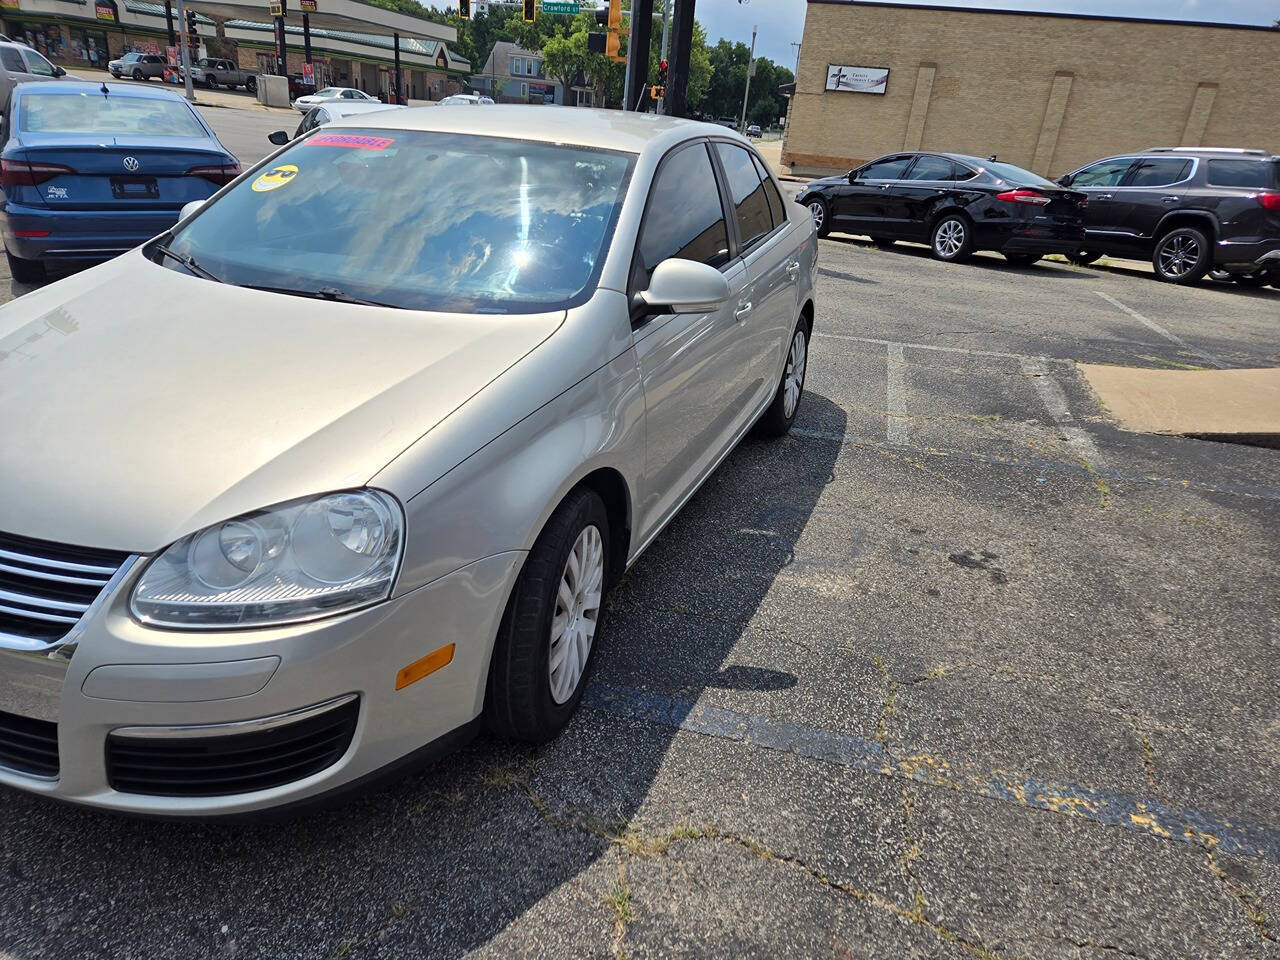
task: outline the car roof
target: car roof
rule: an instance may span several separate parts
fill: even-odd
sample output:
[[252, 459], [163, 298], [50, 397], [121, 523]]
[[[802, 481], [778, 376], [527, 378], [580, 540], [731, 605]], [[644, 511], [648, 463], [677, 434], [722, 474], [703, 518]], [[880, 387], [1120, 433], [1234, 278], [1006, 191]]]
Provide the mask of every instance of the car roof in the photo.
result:
[[718, 125], [650, 114], [565, 106], [506, 104], [497, 104], [485, 111], [444, 111], [435, 106], [415, 107], [378, 114], [375, 124], [370, 116], [337, 121], [342, 125], [420, 131], [459, 133], [554, 143], [561, 143], [639, 153], [651, 147], [662, 148], [696, 136], [713, 136], [738, 140], [749, 146], [746, 139]]
[[1267, 150], [1257, 149], [1218, 147], [1152, 147], [1139, 151], [1135, 151], [1134, 156], [1184, 155], [1199, 157], [1224, 158], [1264, 161], [1280, 159], [1280, 155], [1269, 154]]
[[77, 81], [64, 81], [56, 83], [23, 83], [14, 88], [15, 95], [29, 96], [78, 95], [94, 94], [102, 96], [103, 85], [107, 86], [109, 96], [115, 98], [144, 99], [167, 99], [185, 103], [184, 98], [177, 91], [155, 86], [146, 86], [138, 84], [128, 84], [113, 80], [101, 82]]

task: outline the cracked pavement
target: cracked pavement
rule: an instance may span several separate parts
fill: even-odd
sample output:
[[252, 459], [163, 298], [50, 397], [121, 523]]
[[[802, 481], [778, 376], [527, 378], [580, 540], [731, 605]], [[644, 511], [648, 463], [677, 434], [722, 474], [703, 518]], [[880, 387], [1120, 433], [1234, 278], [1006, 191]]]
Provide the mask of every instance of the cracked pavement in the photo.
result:
[[[2, 792], [0, 956], [8, 960], [87, 958], [666, 957], [679, 956], [1250, 960], [1280, 955], [1280, 451], [1119, 432], [1074, 370], [1073, 360], [1152, 366], [1197, 362], [1195, 355], [1117, 310], [1102, 291], [1229, 366], [1280, 365], [1280, 292], [1161, 286], [1140, 270], [1044, 264], [1022, 271], [986, 255], [966, 267], [934, 263], [917, 247], [885, 251], [839, 236], [822, 242], [817, 334], [797, 430], [782, 442], [745, 441], [612, 593], [592, 686], [577, 719], [559, 740], [535, 752], [483, 739], [392, 786], [304, 820], [251, 825], [139, 823]], [[889, 387], [889, 351], [902, 350], [896, 388]]]

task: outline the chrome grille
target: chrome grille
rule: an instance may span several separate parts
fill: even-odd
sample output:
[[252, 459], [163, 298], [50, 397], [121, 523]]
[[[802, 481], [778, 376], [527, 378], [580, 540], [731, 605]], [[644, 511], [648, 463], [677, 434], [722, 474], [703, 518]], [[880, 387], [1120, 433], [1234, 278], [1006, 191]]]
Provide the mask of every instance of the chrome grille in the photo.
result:
[[127, 553], [66, 545], [0, 533], [0, 634], [38, 642], [53, 643], [65, 636], [89, 608], [128, 557]]

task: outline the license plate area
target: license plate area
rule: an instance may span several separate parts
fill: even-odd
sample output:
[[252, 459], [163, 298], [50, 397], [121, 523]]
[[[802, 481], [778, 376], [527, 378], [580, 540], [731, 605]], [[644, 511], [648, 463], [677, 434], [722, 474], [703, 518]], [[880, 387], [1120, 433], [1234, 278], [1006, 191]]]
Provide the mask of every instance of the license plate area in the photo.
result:
[[115, 199], [159, 199], [159, 191], [157, 178], [147, 176], [114, 176], [110, 178], [112, 194]]

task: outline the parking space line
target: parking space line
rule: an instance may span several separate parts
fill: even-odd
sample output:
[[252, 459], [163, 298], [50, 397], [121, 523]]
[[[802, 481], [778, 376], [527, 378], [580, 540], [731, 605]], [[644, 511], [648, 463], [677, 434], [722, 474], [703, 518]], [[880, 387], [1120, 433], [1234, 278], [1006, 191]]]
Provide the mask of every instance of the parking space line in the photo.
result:
[[1042, 362], [1031, 360], [1022, 360], [1021, 365], [1022, 373], [1031, 379], [1037, 393], [1070, 448], [1093, 470], [1102, 471], [1106, 466], [1090, 434], [1075, 422], [1067, 404], [1065, 394], [1057, 381], [1052, 378]]
[[886, 410], [886, 434], [889, 444], [908, 444], [908, 417], [906, 413], [905, 358], [902, 344], [890, 343], [887, 347]]
[[1042, 356], [1034, 356], [994, 351], [988, 351], [965, 348], [878, 339], [820, 332], [815, 332], [812, 337], [883, 346], [887, 348], [893, 346], [929, 351], [984, 357], [1019, 360], [1030, 359], [1051, 363], [1074, 364], [1073, 359]]
[[1215, 368], [1223, 369], [1227, 366], [1210, 354], [1192, 346], [1175, 334], [1169, 331], [1162, 326], [1139, 313], [1109, 294], [1101, 291], [1094, 291], [1097, 295], [1151, 330], [1179, 346], [1185, 351], [1198, 357]]
[[860, 736], [741, 712], [632, 688], [593, 682], [585, 692], [584, 705], [621, 717], [736, 742], [900, 780], [915, 782], [1140, 833], [1162, 840], [1179, 841], [1202, 847], [1210, 843], [1217, 852], [1261, 858], [1280, 864], [1280, 830], [1270, 825], [1232, 822], [1195, 809], [1179, 809], [1150, 798], [1098, 790], [1067, 783], [1054, 783], [997, 770], [968, 772], [963, 765], [917, 756], [900, 760], [879, 743]]

